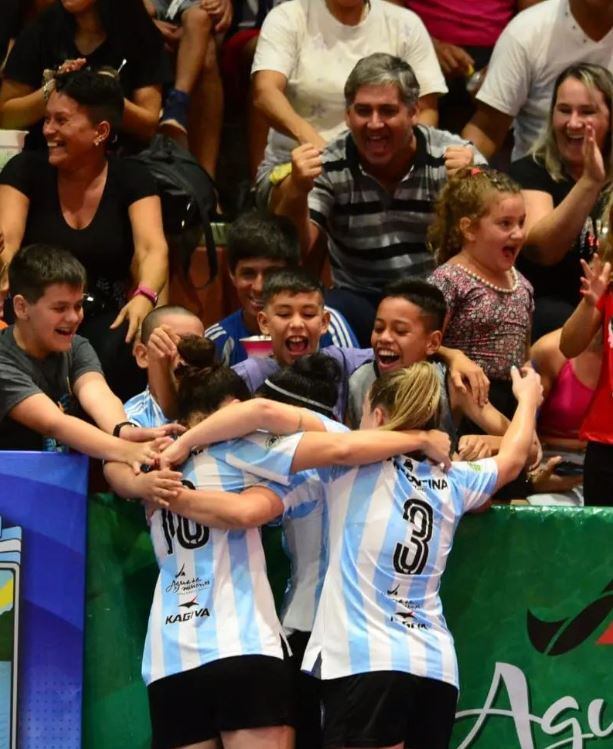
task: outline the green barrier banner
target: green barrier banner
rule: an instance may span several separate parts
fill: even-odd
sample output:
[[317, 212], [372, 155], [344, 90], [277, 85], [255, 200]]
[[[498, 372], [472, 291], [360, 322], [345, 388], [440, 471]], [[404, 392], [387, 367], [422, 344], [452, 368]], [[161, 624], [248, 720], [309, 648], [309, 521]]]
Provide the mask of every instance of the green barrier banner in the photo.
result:
[[[83, 724], [83, 749], [150, 749], [150, 730], [147, 694], [141, 675], [141, 662], [149, 612], [158, 572], [142, 507], [138, 504], [127, 503], [110, 494], [98, 494], [90, 497], [88, 513], [87, 597]], [[278, 605], [281, 601], [290, 566], [281, 546], [281, 528], [263, 529], [263, 537], [271, 583]]]
[[[613, 509], [497, 507], [481, 515], [467, 517], [461, 522], [445, 576], [442, 593], [447, 621], [456, 641], [460, 670], [461, 690], [452, 749], [613, 749]], [[109, 495], [97, 495], [90, 499], [84, 717], [84, 749], [118, 747], [147, 748], [150, 738], [146, 692], [140, 676], [140, 664], [148, 614], [157, 572], [141, 507], [121, 502]], [[279, 529], [267, 529], [265, 545], [276, 598], [282, 593], [288, 564], [280, 547]]]
[[442, 594], [447, 621], [455, 639], [459, 662], [461, 691], [452, 746], [457, 749], [535, 749], [613, 747], [613, 509], [498, 507], [483, 515], [463, 519], [444, 578]]

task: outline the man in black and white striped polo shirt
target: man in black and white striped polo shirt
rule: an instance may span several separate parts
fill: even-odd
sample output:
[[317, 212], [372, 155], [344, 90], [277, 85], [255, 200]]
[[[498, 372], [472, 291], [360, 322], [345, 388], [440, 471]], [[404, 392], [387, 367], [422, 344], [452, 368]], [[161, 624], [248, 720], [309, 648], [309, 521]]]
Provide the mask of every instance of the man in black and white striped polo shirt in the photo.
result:
[[334, 287], [329, 293], [329, 303], [340, 309], [350, 321], [362, 345], [367, 345], [381, 291], [390, 280], [405, 276], [425, 276], [433, 269], [432, 258], [426, 247], [426, 233], [433, 214], [434, 201], [450, 173], [473, 162], [481, 164], [486, 161], [468, 142], [448, 132], [417, 124], [419, 87], [411, 67], [401, 59], [387, 54], [377, 53], [359, 60], [345, 84], [346, 118], [349, 131], [330, 142], [322, 152], [308, 143], [300, 146], [292, 152], [292, 168], [286, 198], [275, 207], [275, 212], [291, 216], [298, 225], [307, 254], [326, 238]]

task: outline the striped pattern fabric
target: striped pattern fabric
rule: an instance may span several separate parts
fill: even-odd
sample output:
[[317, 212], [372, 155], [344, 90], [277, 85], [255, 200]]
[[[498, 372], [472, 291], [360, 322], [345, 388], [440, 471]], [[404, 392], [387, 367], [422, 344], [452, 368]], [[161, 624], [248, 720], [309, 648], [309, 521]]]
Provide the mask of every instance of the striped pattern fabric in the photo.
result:
[[303, 668], [326, 680], [368, 672], [394, 670], [458, 685], [458, 669], [452, 637], [446, 624], [439, 595], [440, 584], [457, 525], [463, 513], [488, 500], [495, 484], [497, 473], [496, 462], [490, 459], [472, 463], [454, 463], [448, 475], [427, 463], [400, 457], [385, 462], [352, 469], [333, 468], [329, 472], [327, 487], [329, 526], [329, 561], [312, 635], [304, 655]]
[[147, 428], [157, 427], [169, 423], [161, 408], [147, 387], [144, 391], [130, 398], [124, 405], [124, 407], [128, 420], [142, 427]]
[[[391, 194], [362, 168], [352, 134], [346, 133], [329, 143], [323, 154], [323, 172], [316, 180], [308, 199], [310, 219], [327, 233], [329, 253], [334, 284], [339, 287], [376, 294], [389, 282], [404, 275], [425, 277], [433, 270], [433, 259], [426, 247], [427, 229], [433, 218], [434, 203], [438, 193], [447, 180], [444, 159], [445, 150], [448, 146], [471, 145], [458, 136], [430, 127], [416, 126], [414, 130], [417, 143], [416, 156], [410, 169]], [[475, 151], [474, 163], [486, 163], [484, 158]]]
[[[281, 625], [277, 617], [268, 578], [259, 529], [225, 531], [206, 527], [166, 510], [158, 510], [152, 515], [150, 532], [157, 561], [160, 570], [150, 614], [143, 658], [142, 675], [147, 683], [227, 657], [255, 654], [283, 658]], [[293, 454], [292, 447], [301, 435], [288, 438], [290, 449], [277, 450], [272, 436], [260, 433], [247, 438], [216, 445], [191, 457], [182, 469], [184, 478], [199, 489], [220, 489], [237, 493], [260, 480], [229, 465], [226, 458], [232, 453], [242, 456], [246, 463], [260, 462], [265, 454], [267, 463], [266, 478], [286, 482]]]
[[[458, 686], [458, 669], [452, 636], [446, 624], [439, 595], [440, 584], [458, 523], [464, 513], [480, 506], [491, 496], [497, 479], [497, 465], [493, 459], [470, 462], [455, 462], [448, 474], [427, 462], [400, 456], [386, 461], [354, 468], [338, 467], [317, 470], [325, 488], [328, 561], [312, 631], [302, 665], [303, 669], [324, 680], [377, 671], [400, 671], [441, 681]], [[286, 513], [298, 513], [301, 501], [312, 506], [313, 492], [304, 492], [305, 478], [299, 475], [282, 486], [269, 486], [282, 498]], [[270, 468], [266, 455], [253, 463], [249, 469], [261, 476]], [[288, 440], [285, 448], [292, 455], [297, 442]], [[284, 449], [285, 438], [275, 445], [276, 450]], [[237, 459], [234, 453], [228, 457], [233, 462]]]

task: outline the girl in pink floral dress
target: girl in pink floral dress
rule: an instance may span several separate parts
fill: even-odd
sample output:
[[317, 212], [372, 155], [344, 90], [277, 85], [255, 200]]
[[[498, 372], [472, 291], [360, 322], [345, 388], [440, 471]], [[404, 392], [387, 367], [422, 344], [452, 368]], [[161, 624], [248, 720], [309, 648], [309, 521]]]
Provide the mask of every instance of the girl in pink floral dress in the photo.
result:
[[470, 167], [459, 171], [442, 190], [437, 201], [435, 220], [428, 233], [438, 266], [429, 280], [441, 289], [447, 301], [448, 315], [444, 336], [444, 345], [461, 350], [483, 368], [491, 383], [490, 398], [495, 406], [507, 415], [511, 415], [514, 407], [510, 376], [510, 366], [521, 366], [527, 358], [533, 308], [533, 291], [531, 285], [515, 268], [515, 262], [524, 242], [525, 204], [518, 185], [506, 175], [489, 169]]

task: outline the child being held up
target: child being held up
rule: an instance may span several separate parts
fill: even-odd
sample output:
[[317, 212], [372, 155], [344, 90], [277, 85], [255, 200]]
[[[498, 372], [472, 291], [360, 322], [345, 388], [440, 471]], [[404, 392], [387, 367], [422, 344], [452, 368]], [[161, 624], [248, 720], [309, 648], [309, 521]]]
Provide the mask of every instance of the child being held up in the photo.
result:
[[511, 388], [510, 370], [512, 366], [521, 367], [527, 359], [533, 309], [533, 291], [531, 285], [515, 268], [515, 262], [525, 240], [525, 206], [519, 185], [502, 173], [479, 167], [469, 167], [459, 171], [443, 188], [437, 201], [435, 219], [429, 231], [429, 238], [436, 256], [437, 267], [429, 280], [441, 289], [447, 302], [448, 316], [443, 340], [446, 346], [458, 348], [482, 367], [490, 381], [490, 398], [495, 406], [508, 417], [512, 416], [515, 405]]
[[[82, 264], [67, 251], [40, 244], [23, 247], [15, 254], [9, 269], [9, 282], [16, 322], [0, 332], [0, 450], [60, 450], [69, 447], [92, 457], [124, 462], [138, 473], [142, 464], [152, 465], [158, 456], [158, 445], [153, 440], [172, 432], [174, 428], [165, 427], [153, 430], [134, 428], [128, 422], [121, 402], [108, 387], [95, 352], [87, 340], [76, 334], [83, 319], [83, 299], [86, 277]], [[97, 427], [77, 416], [83, 412], [88, 415]]]
[[[288, 219], [253, 210], [238, 217], [229, 227], [227, 250], [230, 279], [235, 288], [240, 306], [238, 310], [205, 330], [205, 336], [214, 343], [220, 360], [229, 367], [247, 359], [247, 354], [240, 339], [261, 334], [257, 316], [263, 307], [262, 294], [265, 274], [274, 269], [293, 268], [299, 266], [300, 250], [298, 237], [295, 227]], [[357, 340], [349, 324], [338, 311], [326, 307], [330, 319], [328, 328], [321, 336], [321, 346], [356, 347]]]

